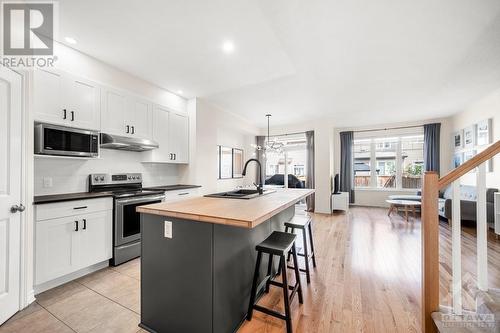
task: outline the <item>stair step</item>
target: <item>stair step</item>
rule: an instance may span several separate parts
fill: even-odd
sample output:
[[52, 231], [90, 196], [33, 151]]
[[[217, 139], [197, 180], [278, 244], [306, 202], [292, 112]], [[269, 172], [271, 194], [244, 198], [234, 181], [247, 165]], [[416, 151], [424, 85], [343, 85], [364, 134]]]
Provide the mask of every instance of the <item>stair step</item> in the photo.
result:
[[491, 289], [487, 292], [478, 292], [476, 300], [477, 304], [477, 313], [491, 314], [495, 315], [497, 322], [500, 321], [500, 290]]

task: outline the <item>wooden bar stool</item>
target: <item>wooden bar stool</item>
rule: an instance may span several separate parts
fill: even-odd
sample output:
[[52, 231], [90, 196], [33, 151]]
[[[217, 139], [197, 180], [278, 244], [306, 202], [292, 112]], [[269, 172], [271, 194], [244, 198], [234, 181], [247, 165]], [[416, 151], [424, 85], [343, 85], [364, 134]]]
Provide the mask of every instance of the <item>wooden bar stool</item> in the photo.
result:
[[[313, 236], [311, 224], [312, 219], [308, 216], [296, 215], [290, 221], [285, 223], [285, 232], [289, 232], [289, 228], [292, 234], [294, 234], [296, 228], [302, 231], [304, 251], [303, 253], [297, 253], [298, 256], [304, 257], [305, 265], [305, 269], [299, 268], [300, 272], [305, 272], [306, 274], [307, 283], [310, 283], [310, 268], [309, 263], [312, 258], [313, 267], [316, 267], [315, 253], [314, 248]], [[310, 254], [307, 242], [307, 233], [309, 234], [310, 250]], [[287, 260], [288, 262], [290, 259], [290, 255], [289, 253]], [[289, 269], [294, 267], [288, 266]]]
[[[296, 294], [298, 293], [299, 303], [303, 304], [303, 298], [298, 267], [297, 254], [295, 248], [295, 243], [296, 235], [289, 233], [274, 231], [271, 235], [262, 242], [256, 246], [257, 256], [256, 264], [247, 316], [247, 321], [251, 321], [254, 309], [272, 316], [285, 320], [286, 324], [287, 333], [292, 333], [292, 326], [290, 304]], [[281, 287], [283, 290], [285, 314], [257, 305], [256, 294], [265, 286], [265, 292], [268, 293], [270, 285]], [[293, 256], [295, 277], [296, 281], [294, 286], [288, 285], [286, 270], [286, 261], [285, 257], [289, 252]], [[281, 283], [274, 281], [272, 276], [273, 258], [275, 255], [280, 258], [279, 264], [280, 268], [284, 273], [282, 277], [283, 282]], [[262, 253], [267, 253], [269, 256], [267, 274], [263, 280], [258, 286], [258, 282]], [[291, 294], [287, 293], [290, 288]]]

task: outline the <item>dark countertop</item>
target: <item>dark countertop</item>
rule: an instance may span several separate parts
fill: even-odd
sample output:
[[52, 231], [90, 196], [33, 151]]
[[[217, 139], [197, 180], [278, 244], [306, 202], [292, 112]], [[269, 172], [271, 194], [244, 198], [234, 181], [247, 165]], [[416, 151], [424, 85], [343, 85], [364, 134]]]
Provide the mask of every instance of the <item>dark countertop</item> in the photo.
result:
[[144, 189], [155, 190], [161, 190], [168, 191], [179, 190], [197, 188], [202, 187], [199, 185], [189, 185], [181, 184], [177, 184], [175, 185], [164, 185], [160, 186], [144, 187]]
[[35, 196], [33, 204], [35, 205], [42, 204], [69, 201], [87, 199], [106, 197], [111, 197], [113, 194], [110, 192], [80, 192], [78, 193], [57, 194], [53, 195], [45, 195]]

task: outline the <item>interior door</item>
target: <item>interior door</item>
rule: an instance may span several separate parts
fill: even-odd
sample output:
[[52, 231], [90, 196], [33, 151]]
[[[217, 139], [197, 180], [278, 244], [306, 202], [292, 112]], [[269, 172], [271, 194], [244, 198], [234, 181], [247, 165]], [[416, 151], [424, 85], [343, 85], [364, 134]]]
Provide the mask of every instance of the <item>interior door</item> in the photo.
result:
[[20, 309], [20, 233], [21, 213], [23, 209], [21, 205], [21, 148], [22, 144], [21, 103], [21, 77], [16, 73], [0, 66], [0, 325]]

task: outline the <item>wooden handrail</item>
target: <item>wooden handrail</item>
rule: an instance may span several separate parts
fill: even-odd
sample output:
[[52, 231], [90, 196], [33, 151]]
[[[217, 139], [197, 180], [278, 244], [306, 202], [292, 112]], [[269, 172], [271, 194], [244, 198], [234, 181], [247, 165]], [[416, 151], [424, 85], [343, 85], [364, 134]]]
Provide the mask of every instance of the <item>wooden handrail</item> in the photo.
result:
[[500, 140], [499, 140], [472, 158], [439, 179], [438, 184], [439, 189], [441, 189], [454, 181], [458, 179], [473, 169], [492, 158], [496, 155], [500, 153]]

